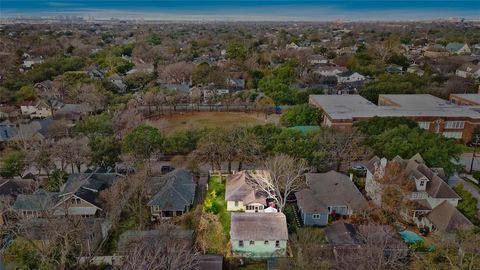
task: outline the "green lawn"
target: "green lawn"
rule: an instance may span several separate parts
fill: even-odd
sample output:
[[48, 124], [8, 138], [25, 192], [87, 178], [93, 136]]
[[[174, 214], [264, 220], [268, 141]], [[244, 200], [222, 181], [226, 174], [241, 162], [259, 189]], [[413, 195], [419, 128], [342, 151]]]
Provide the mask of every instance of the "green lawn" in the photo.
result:
[[222, 226], [227, 240], [229, 239], [231, 215], [227, 210], [227, 204], [225, 200], [225, 184], [219, 176], [213, 176], [209, 178], [208, 185], [208, 192], [204, 204], [204, 208], [207, 212], [211, 212], [217, 215]]

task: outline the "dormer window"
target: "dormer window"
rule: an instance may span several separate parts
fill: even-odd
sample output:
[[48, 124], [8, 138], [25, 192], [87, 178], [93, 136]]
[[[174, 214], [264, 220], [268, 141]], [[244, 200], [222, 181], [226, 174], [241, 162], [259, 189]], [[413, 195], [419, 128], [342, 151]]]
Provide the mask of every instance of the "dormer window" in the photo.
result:
[[420, 182], [420, 186], [423, 187], [425, 186], [425, 181], [421, 180]]

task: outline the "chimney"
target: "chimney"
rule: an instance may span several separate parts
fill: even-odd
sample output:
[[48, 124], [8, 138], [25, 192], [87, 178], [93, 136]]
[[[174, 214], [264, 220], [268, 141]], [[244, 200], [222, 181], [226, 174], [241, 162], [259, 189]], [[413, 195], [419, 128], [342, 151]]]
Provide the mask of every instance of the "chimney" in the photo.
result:
[[381, 167], [384, 168], [385, 168], [387, 164], [387, 160], [384, 156], [380, 161]]

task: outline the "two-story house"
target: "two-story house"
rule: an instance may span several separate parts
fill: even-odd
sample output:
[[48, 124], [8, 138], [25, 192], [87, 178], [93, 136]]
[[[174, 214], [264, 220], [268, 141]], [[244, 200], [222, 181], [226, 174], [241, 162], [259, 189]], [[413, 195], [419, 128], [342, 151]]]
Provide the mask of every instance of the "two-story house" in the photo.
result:
[[304, 225], [311, 226], [324, 226], [328, 224], [328, 219], [329, 215], [347, 215], [360, 214], [368, 207], [367, 202], [361, 193], [349, 177], [341, 173], [332, 170], [326, 173], [307, 173], [306, 178], [307, 188], [295, 193], [297, 199], [297, 203], [301, 219]]
[[226, 186], [225, 199], [227, 203], [227, 211], [234, 211], [257, 212], [263, 212], [265, 208], [267, 196], [262, 192], [254, 187], [254, 181], [251, 181], [255, 174], [249, 171], [240, 171], [230, 175], [229, 175], [226, 181]]
[[[401, 173], [406, 177], [405, 181], [412, 181], [411, 185], [413, 189], [410, 195], [411, 205], [408, 209], [404, 209], [402, 214], [406, 220], [410, 220], [420, 227], [427, 227], [431, 228], [436, 227], [435, 221], [438, 221], [438, 218], [429, 219], [429, 215], [433, 212], [435, 217], [439, 216], [437, 208], [447, 202], [459, 213], [448, 214], [451, 219], [461, 214], [455, 208], [458, 204], [460, 198], [446, 182], [446, 176], [442, 168], [430, 168], [426, 166], [425, 162], [419, 153], [408, 159], [404, 159], [398, 156], [389, 161], [384, 158], [381, 159], [377, 157], [372, 158], [367, 164], [367, 172], [365, 189], [368, 195], [376, 205], [381, 206], [382, 202], [382, 185], [378, 180], [383, 178], [388, 164], [394, 163], [402, 170]], [[444, 205], [440, 210], [447, 209]]]
[[232, 253], [236, 256], [254, 258], [282, 257], [286, 256], [287, 249], [288, 235], [286, 216], [282, 213], [248, 213], [234, 212], [231, 217], [230, 240], [232, 248]]

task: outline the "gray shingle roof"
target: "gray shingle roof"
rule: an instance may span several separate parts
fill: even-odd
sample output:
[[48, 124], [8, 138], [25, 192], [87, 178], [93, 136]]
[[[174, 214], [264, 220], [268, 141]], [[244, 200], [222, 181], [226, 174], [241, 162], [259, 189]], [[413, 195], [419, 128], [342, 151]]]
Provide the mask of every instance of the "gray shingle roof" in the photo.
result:
[[297, 201], [298, 205], [305, 211], [309, 211], [309, 209], [313, 211], [322, 209], [326, 206], [341, 206], [345, 205], [354, 209], [361, 209], [367, 207], [367, 202], [361, 193], [352, 181], [345, 175], [332, 170], [326, 173], [310, 173], [306, 174], [306, 179], [310, 192], [303, 190], [295, 194], [299, 196], [300, 200]]
[[49, 210], [56, 204], [57, 198], [58, 193], [48, 192], [44, 190], [40, 189], [33, 194], [28, 195], [26, 194], [19, 194], [16, 199], [12, 207], [16, 210], [25, 210], [40, 211]]
[[437, 230], [444, 232], [451, 232], [457, 229], [461, 229], [472, 226], [472, 223], [460, 212], [452, 205], [448, 201], [444, 201], [439, 205], [432, 210], [427, 216], [428, 220], [430, 220]]
[[117, 174], [113, 173], [77, 173], [70, 175], [62, 189], [59, 195], [65, 195], [70, 193], [74, 194], [80, 198], [97, 206], [99, 205], [97, 199], [99, 192], [109, 187], [121, 176]]
[[160, 178], [159, 180], [166, 184], [159, 190], [147, 204], [149, 206], [158, 206], [162, 210], [177, 211], [181, 211], [185, 209], [185, 207], [191, 205], [193, 201], [195, 194], [196, 185], [193, 180], [193, 175], [189, 171], [182, 169], [177, 169]]
[[231, 215], [231, 223], [230, 236], [232, 240], [273, 240], [271, 241], [280, 240], [288, 240], [288, 233], [285, 214], [281, 213], [249, 213], [233, 212]]
[[229, 176], [226, 181], [225, 201], [242, 201], [246, 204], [253, 202], [266, 203], [266, 196], [254, 188], [252, 183], [250, 179], [253, 177], [249, 171], [241, 171], [236, 173]]

